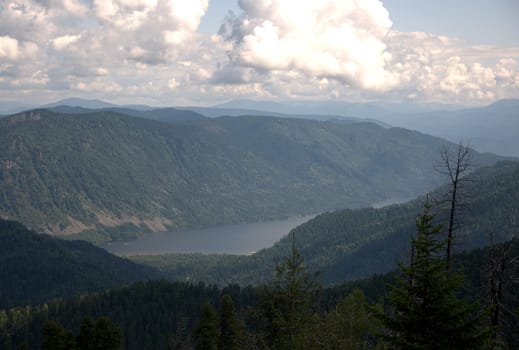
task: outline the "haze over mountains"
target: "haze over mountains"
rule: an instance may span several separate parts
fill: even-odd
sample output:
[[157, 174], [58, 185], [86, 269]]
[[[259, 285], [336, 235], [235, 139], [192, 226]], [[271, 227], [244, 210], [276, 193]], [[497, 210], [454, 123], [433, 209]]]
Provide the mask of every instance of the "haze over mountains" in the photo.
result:
[[258, 101], [232, 101], [217, 107], [222, 108], [251, 109], [290, 114], [313, 114], [335, 116], [346, 116], [376, 120], [387, 125], [397, 126], [444, 138], [455, 143], [462, 141], [471, 145], [478, 151], [495, 153], [503, 155], [519, 157], [519, 138], [517, 134], [519, 130], [519, 100], [515, 99], [497, 101], [489, 106], [472, 108], [451, 105], [381, 104], [372, 103], [316, 102], [275, 103]]
[[[478, 151], [495, 153], [502, 155], [519, 157], [519, 138], [515, 136], [519, 129], [519, 99], [500, 100], [488, 106], [471, 108], [453, 105], [400, 103], [359, 103], [324, 101], [325, 102], [297, 101], [278, 102], [247, 100], [236, 100], [210, 107], [176, 107], [177, 110], [190, 111], [209, 118], [223, 116], [262, 115], [289, 118], [324, 120], [336, 120], [349, 122], [364, 121], [374, 122], [382, 126], [397, 126], [444, 138], [455, 143], [461, 140], [471, 145]], [[82, 107], [73, 111], [69, 108], [68, 112], [81, 113], [89, 112], [85, 109], [95, 110], [102, 109], [116, 111], [135, 116], [153, 118], [154, 110], [161, 110], [164, 115], [168, 108], [159, 108], [143, 105], [127, 105], [121, 106], [98, 100], [86, 100], [78, 98], [70, 98], [41, 106], [31, 106], [18, 103], [0, 103], [0, 114], [7, 115], [37, 107], [50, 108], [63, 112], [65, 107]], [[149, 116], [138, 113], [148, 110]]]

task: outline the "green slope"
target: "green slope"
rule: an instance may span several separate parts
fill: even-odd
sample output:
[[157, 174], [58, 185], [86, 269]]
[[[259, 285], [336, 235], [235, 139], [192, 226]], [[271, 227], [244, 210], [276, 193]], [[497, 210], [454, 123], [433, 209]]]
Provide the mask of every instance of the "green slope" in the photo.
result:
[[[409, 253], [410, 237], [416, 232], [415, 219], [421, 212], [424, 199], [417, 199], [407, 203], [380, 208], [354, 209], [325, 213], [294, 229], [296, 243], [306, 261], [306, 265], [310, 270], [320, 271], [320, 279], [328, 285], [369, 276], [375, 273], [384, 273], [396, 268], [396, 260], [405, 260]], [[503, 241], [519, 236], [519, 162], [503, 161], [494, 166], [480, 169], [469, 176], [473, 180], [468, 182], [465, 189], [470, 198], [467, 209], [463, 216], [463, 224], [457, 234], [458, 238], [455, 251], [487, 245], [489, 232], [493, 231], [496, 241]], [[250, 256], [221, 256], [215, 255], [181, 254], [133, 257], [134, 261], [149, 264], [169, 273], [170, 277], [176, 279], [200, 280], [216, 283], [256, 284], [265, 282], [272, 278], [275, 264], [288, 253], [292, 237], [287, 236], [272, 247]], [[445, 190], [443, 187], [432, 194], [433, 198], [440, 199]], [[443, 211], [435, 208], [439, 215], [440, 221]]]
[[54, 107], [48, 109], [57, 113], [72, 115], [70, 114], [87, 114], [101, 111], [104, 112], [110, 112], [142, 118], [152, 119], [167, 122], [185, 122], [203, 119], [206, 117], [198, 113], [192, 111], [173, 108], [160, 108], [145, 110], [138, 110], [121, 107], [108, 107], [97, 109], [91, 109], [80, 107], [73, 107], [65, 105], [61, 105]]
[[47, 235], [37, 234], [28, 230], [20, 224], [15, 222], [0, 220], [0, 309], [20, 305], [40, 303], [53, 298], [71, 296], [94, 291], [100, 291], [121, 286], [133, 282], [155, 277], [159, 275], [153, 268], [138, 265], [128, 260], [117, 257], [84, 241], [64, 241]]
[[[0, 122], [0, 217], [17, 220], [36, 230], [56, 234], [75, 234], [97, 240], [126, 239], [145, 232], [217, 225], [247, 221], [252, 222], [336, 209], [357, 207], [394, 197], [409, 198], [437, 186], [443, 180], [431, 167], [438, 159], [438, 151], [445, 141], [418, 133], [397, 128], [387, 129], [371, 124], [347, 124], [262, 117], [221, 118], [173, 124], [127, 116], [108, 111], [85, 114], [61, 114], [45, 110], [36, 110], [4, 118]], [[495, 156], [477, 156], [481, 165], [494, 161]]]
[[[108, 316], [124, 331], [125, 349], [167, 349], [172, 339], [177, 341], [186, 340], [191, 333], [198, 319], [201, 304], [208, 302], [217, 308], [222, 295], [228, 293], [233, 299], [240, 316], [250, 324], [252, 330], [258, 329], [257, 318], [260, 307], [263, 288], [243, 288], [233, 285], [221, 289], [203, 284], [181, 283], [172, 283], [164, 281], [152, 281], [123, 288], [85, 296], [55, 300], [32, 308], [20, 307], [4, 311], [0, 310], [0, 349], [19, 349], [25, 341], [31, 349], [40, 349], [42, 326], [47, 319], [58, 321], [66, 327], [77, 332], [83, 319], [89, 317], [96, 319], [103, 316]], [[355, 289], [362, 289], [370, 302], [378, 302], [388, 296], [388, 284], [394, 284], [395, 272], [388, 274], [378, 275], [331, 288], [323, 288], [315, 299], [316, 309], [322, 314], [336, 309], [338, 303]], [[465, 279], [463, 294], [472, 300], [481, 302], [482, 307], [488, 303], [485, 291], [487, 275], [488, 249], [478, 249], [468, 253], [455, 255], [454, 261], [457, 269], [464, 271]], [[519, 306], [519, 291], [507, 285], [503, 299], [504, 305], [508, 310], [516, 310]], [[511, 321], [504, 335], [510, 339], [511, 348], [518, 348], [517, 329], [518, 325], [513, 316], [504, 316]], [[519, 256], [519, 239], [508, 241], [511, 256]], [[513, 276], [517, 277], [517, 269]]]

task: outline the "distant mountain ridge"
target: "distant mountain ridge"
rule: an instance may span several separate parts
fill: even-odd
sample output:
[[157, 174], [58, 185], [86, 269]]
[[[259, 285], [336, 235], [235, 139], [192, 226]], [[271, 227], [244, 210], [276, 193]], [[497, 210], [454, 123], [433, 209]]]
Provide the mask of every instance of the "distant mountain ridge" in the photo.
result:
[[463, 141], [470, 144], [479, 151], [496, 153], [501, 155], [519, 157], [519, 139], [516, 135], [519, 128], [519, 99], [505, 99], [493, 103], [487, 106], [470, 108], [450, 105], [403, 104], [365, 103], [354, 103], [339, 101], [320, 102], [298, 101], [283, 103], [276, 103], [265, 101], [238, 100], [215, 106], [221, 108], [249, 108], [262, 109], [272, 112], [315, 114], [349, 116], [371, 120], [376, 120], [380, 123], [416, 130], [454, 142]]
[[[56, 234], [87, 234], [94, 240], [127, 239], [146, 232], [275, 219], [297, 214], [308, 214], [340, 208], [365, 206], [393, 197], [412, 197], [440, 184], [442, 178], [432, 169], [444, 140], [398, 128], [386, 129], [370, 123], [346, 124], [266, 117], [233, 117], [210, 119], [204, 118], [184, 123], [167, 123], [104, 111], [82, 114], [62, 114], [42, 109], [10, 116], [0, 120], [0, 212], [1, 217], [18, 220], [34, 229]], [[489, 155], [477, 155], [481, 165], [488, 164], [500, 158]]]
[[[395, 126], [416, 130], [452, 141], [456, 143], [462, 140], [469, 143], [478, 150], [484, 152], [491, 152], [507, 156], [519, 157], [519, 139], [515, 134], [519, 127], [519, 99], [508, 99], [495, 102], [487, 106], [467, 108], [459, 105], [403, 103], [328, 101], [284, 101], [278, 102], [250, 100], [235, 100], [209, 107], [183, 106], [175, 106], [177, 110], [194, 112], [209, 118], [224, 116], [263, 115], [288, 118], [323, 120], [332, 120], [340, 122], [371, 122], [386, 127]], [[94, 110], [107, 109], [119, 110], [124, 109], [124, 113], [136, 116], [136, 113], [160, 109], [160, 108], [143, 105], [117, 105], [98, 100], [87, 100], [76, 98], [69, 98], [43, 106], [43, 108], [56, 108], [61, 106], [78, 107]], [[13, 102], [0, 103], [0, 114], [10, 114], [32, 109], [37, 107]], [[138, 117], [147, 117], [145, 114]]]
[[47, 109], [54, 112], [71, 115], [78, 114], [85, 114], [103, 112], [112, 112], [139, 118], [143, 118], [169, 122], [183, 122], [197, 120], [205, 118], [204, 116], [198, 113], [188, 110], [172, 108], [161, 108], [141, 110], [119, 107], [108, 107], [92, 109], [81, 107], [74, 107], [66, 105], [58, 105]]
[[460, 109], [462, 107], [458, 106], [439, 104], [392, 103], [376, 102], [355, 102], [335, 100], [321, 101], [309, 101], [301, 100], [276, 102], [256, 100], [234, 100], [214, 106], [218, 108], [252, 109], [291, 114], [322, 114], [339, 115], [343, 116], [350, 115], [359, 118], [366, 118], [377, 119], [389, 114], [396, 113], [412, 113], [432, 111]]
[[380, 119], [392, 125], [404, 127], [447, 139], [454, 142], [461, 140], [472, 145], [479, 151], [490, 152], [507, 156], [519, 157], [519, 140], [517, 136], [519, 129], [519, 99], [511, 99], [509, 100], [502, 100], [485, 107], [477, 108], [470, 108], [452, 111], [434, 111], [423, 113], [399, 114], [389, 115]]
[[272, 103], [255, 103], [243, 102], [243, 108], [240, 108], [240, 102], [236, 105], [229, 103], [229, 106], [235, 105], [232, 107], [226, 107], [226, 104], [209, 107], [196, 107], [192, 106], [176, 107], [155, 107], [144, 105], [117, 105], [98, 100], [86, 100], [78, 98], [70, 98], [41, 106], [41, 108], [50, 109], [57, 112], [64, 113], [86, 113], [98, 111], [113, 111], [137, 117], [165, 120], [152, 117], [160, 111], [176, 110], [178, 114], [182, 111], [185, 113], [194, 113], [205, 117], [212, 118], [224, 116], [245, 116], [243, 115], [269, 116], [285, 118], [293, 118], [319, 120], [323, 121], [330, 120], [334, 120], [344, 122], [372, 122], [388, 128], [388, 125], [372, 118], [361, 118], [342, 114], [324, 113], [318, 109], [314, 109], [310, 112], [303, 108], [299, 110], [287, 108], [282, 104], [275, 104], [273, 105], [279, 107], [277, 111], [272, 108]]
[[61, 100], [51, 103], [42, 105], [41, 108], [51, 108], [61, 106], [80, 107], [90, 109], [99, 109], [119, 107], [118, 105], [95, 99], [91, 100], [79, 98], [69, 98]]

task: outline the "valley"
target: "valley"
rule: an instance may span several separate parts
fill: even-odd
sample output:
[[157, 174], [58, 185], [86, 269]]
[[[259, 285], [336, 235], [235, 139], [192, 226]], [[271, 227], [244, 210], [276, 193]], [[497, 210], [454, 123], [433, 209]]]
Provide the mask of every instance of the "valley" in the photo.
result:
[[[266, 290], [275, 294], [285, 269], [297, 268], [284, 277], [299, 276], [301, 284], [308, 276], [323, 289], [301, 291], [312, 303], [313, 318], [326, 326], [334, 313], [350, 300], [357, 306], [378, 308], [377, 302], [391, 299], [387, 284], [395, 285], [398, 263], [406, 260], [426, 198], [431, 200], [436, 223], [446, 223], [449, 211], [441, 204], [449, 191], [444, 174], [436, 171], [442, 147], [457, 148], [455, 144], [414, 131], [373, 123], [362, 119], [332, 120], [264, 116], [208, 117], [174, 108], [136, 109], [107, 106], [100, 110], [58, 105], [48, 109], [36, 109], [0, 118], [0, 215], [0, 348], [13, 349], [29, 343], [31, 349], [47, 341], [45, 328], [51, 319], [75, 332], [86, 318], [114, 320], [129, 350], [150, 346], [163, 348], [175, 340], [187, 344], [201, 319], [200, 307], [205, 301], [217, 306], [230, 294], [250, 337], [263, 336], [253, 330], [255, 322], [269, 322], [262, 310]], [[463, 223], [456, 232], [455, 266], [468, 274], [463, 293], [484, 303], [488, 302], [480, 290], [487, 263], [480, 250], [488, 244], [490, 231], [499, 251], [516, 252], [519, 216], [519, 162], [508, 157], [472, 151], [474, 168], [466, 177]], [[505, 304], [512, 309], [519, 306], [517, 295], [506, 286]], [[503, 328], [503, 339], [514, 345], [513, 328]], [[319, 331], [318, 335], [327, 342], [338, 333]], [[380, 327], [372, 315], [366, 315], [369, 327]]]
[[[290, 233], [272, 246], [249, 256], [188, 254], [175, 254], [140, 256], [131, 257], [133, 261], [146, 264], [161, 270], [176, 280], [197, 280], [219, 284], [221, 280], [221, 276], [225, 276], [225, 283], [236, 283], [242, 285], [265, 283], [271, 279], [276, 266], [290, 249], [293, 234], [296, 246], [305, 260], [308, 268], [319, 273], [319, 280], [325, 285], [334, 285], [391, 271], [397, 267], [397, 261], [404, 259], [408, 253], [409, 241], [416, 229], [415, 220], [420, 212], [426, 197], [422, 196], [412, 201], [380, 208], [349, 209], [324, 213], [293, 229]], [[504, 161], [494, 166], [477, 170], [472, 174], [464, 190], [468, 199], [467, 210], [463, 214], [463, 224], [458, 233], [460, 237], [456, 243], [456, 251], [464, 251], [488, 245], [489, 233], [493, 232], [496, 243], [517, 237], [519, 230], [519, 162]], [[445, 223], [447, 211], [437, 203], [433, 208], [440, 222]], [[430, 197], [441, 203], [447, 190], [445, 187], [430, 193]]]
[[[399, 128], [385, 128], [368, 122], [342, 123], [255, 116], [207, 118], [167, 122], [106, 111], [87, 113], [60, 113], [43, 109], [25, 112], [0, 119], [0, 207], [0, 217], [19, 221], [37, 231], [98, 242], [134, 239], [146, 233], [201, 228], [247, 222], [259, 222], [344, 208], [366, 207], [373, 203], [396, 197], [407, 198], [416, 196], [440, 185], [444, 179], [433, 169], [441, 147], [450, 143], [441, 139]], [[475, 152], [475, 160], [480, 166], [492, 164], [503, 157]]]
[[519, 40], [518, 1], [301, 0], [0, 0], [0, 350], [519, 350]]

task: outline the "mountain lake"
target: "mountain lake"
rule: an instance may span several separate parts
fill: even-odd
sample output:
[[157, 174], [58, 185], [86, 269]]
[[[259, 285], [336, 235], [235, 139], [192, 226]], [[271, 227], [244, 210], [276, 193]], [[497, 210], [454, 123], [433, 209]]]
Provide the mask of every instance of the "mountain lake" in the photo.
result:
[[235, 254], [251, 254], [257, 251], [271, 246], [294, 228], [316, 216], [310, 215], [308, 216], [295, 216], [282, 220], [254, 223], [249, 223], [221, 226], [202, 229], [186, 230], [150, 234], [133, 241], [120, 241], [103, 244], [101, 247], [117, 255], [151, 255], [173, 253], [199, 253], [212, 254], [216, 253]]

